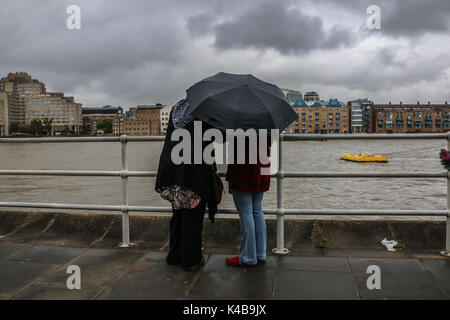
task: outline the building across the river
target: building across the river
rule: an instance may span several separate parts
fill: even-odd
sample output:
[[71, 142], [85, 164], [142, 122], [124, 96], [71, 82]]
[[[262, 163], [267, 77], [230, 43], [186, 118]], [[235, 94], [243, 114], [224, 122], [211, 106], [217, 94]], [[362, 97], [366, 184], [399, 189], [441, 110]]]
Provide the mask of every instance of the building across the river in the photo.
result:
[[113, 121], [113, 133], [119, 135], [121, 134], [134, 135], [153, 136], [161, 134], [161, 111], [163, 107], [160, 103], [155, 105], [140, 105], [136, 107], [135, 114], [135, 118], [131, 118], [119, 119]]
[[160, 131], [162, 135], [165, 135], [166, 133], [167, 128], [171, 111], [174, 105], [175, 104], [171, 104], [164, 106], [161, 110], [160, 120], [161, 124], [161, 128]]
[[450, 130], [450, 107], [446, 101], [444, 104], [432, 104], [429, 102], [425, 104], [418, 102], [415, 104], [392, 104], [390, 101], [389, 104], [371, 104], [371, 132], [376, 133], [435, 133], [446, 132]]
[[315, 91], [309, 91], [311, 92], [306, 92], [304, 95], [304, 101], [308, 104], [312, 104], [317, 101], [320, 101], [320, 97], [318, 93]]
[[282, 88], [281, 90], [285, 96], [287, 100], [291, 106], [299, 99], [303, 99], [303, 96], [301, 92], [296, 90]]
[[8, 136], [9, 134], [9, 125], [8, 106], [8, 97], [6, 93], [4, 92], [0, 92], [0, 136]]
[[136, 107], [130, 107], [128, 111], [125, 112], [125, 118], [128, 119], [135, 119], [136, 117]]
[[83, 114], [83, 123], [87, 124], [90, 132], [94, 134], [97, 133], [97, 122], [107, 119], [115, 120], [118, 119], [122, 119], [124, 116], [122, 107], [112, 107], [111, 105], [107, 105], [99, 108], [83, 108], [82, 112]]
[[347, 105], [348, 105], [350, 112], [351, 116], [350, 121], [351, 133], [366, 133], [370, 131], [370, 127], [371, 109], [372, 102], [367, 98], [359, 99], [348, 101]]
[[292, 106], [298, 117], [286, 130], [286, 133], [303, 133], [307, 134], [314, 133], [318, 134], [323, 133], [350, 133], [349, 107], [345, 104], [337, 99], [333, 98], [326, 101], [320, 100], [318, 95], [315, 91], [313, 95], [312, 93], [307, 103], [304, 99], [298, 99]]
[[29, 126], [32, 121], [36, 119], [42, 122], [46, 119], [52, 119], [52, 133], [61, 132], [66, 128], [76, 133], [80, 133], [82, 124], [82, 105], [75, 102], [73, 97], [66, 97], [63, 93], [47, 92], [44, 83], [32, 78], [30, 75], [24, 72], [18, 72], [14, 73], [10, 73], [5, 77], [0, 80], [0, 90], [1, 94], [0, 99], [3, 111], [2, 116], [2, 133], [9, 132], [8, 128], [14, 124], [19, 128]]

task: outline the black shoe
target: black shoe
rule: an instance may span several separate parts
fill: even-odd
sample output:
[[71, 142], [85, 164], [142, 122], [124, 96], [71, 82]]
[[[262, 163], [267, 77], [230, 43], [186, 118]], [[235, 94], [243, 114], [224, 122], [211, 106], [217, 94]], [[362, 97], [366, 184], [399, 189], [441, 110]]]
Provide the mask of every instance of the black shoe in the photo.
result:
[[205, 260], [203, 254], [202, 257], [200, 261], [201, 262], [199, 262], [193, 266], [189, 267], [184, 267], [183, 269], [186, 271], [195, 271], [202, 267], [204, 264], [205, 266]]
[[258, 265], [265, 265], [266, 264], [266, 260], [259, 260], [258, 258]]

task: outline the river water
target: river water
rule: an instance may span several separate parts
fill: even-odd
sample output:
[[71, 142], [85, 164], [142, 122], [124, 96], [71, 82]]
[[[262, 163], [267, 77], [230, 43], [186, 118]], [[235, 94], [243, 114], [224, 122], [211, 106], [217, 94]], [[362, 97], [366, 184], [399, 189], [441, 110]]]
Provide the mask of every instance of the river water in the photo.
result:
[[[285, 179], [285, 208], [326, 209], [446, 209], [446, 179], [417, 179], [321, 178], [295, 179]], [[445, 140], [330, 140], [328, 141], [304, 141], [284, 143], [284, 170], [289, 171], [367, 171], [371, 172], [394, 171], [442, 171], [438, 156], [439, 150], [446, 147]], [[111, 142], [103, 143], [94, 142], [90, 143], [8, 143], [0, 144], [0, 169], [89, 170], [120, 170], [121, 164], [120, 143]], [[121, 204], [121, 185], [119, 177], [55, 177], [23, 176], [0, 176], [0, 201], [47, 202], [89, 204]], [[130, 142], [128, 146], [129, 170], [156, 170], [163, 142]], [[167, 206], [168, 202], [162, 200], [154, 190], [154, 178], [138, 178], [130, 177], [129, 182], [129, 204], [137, 205]], [[388, 157], [389, 163], [366, 163], [362, 164], [343, 161], [338, 158], [344, 153], [362, 153], [383, 154]], [[265, 194], [264, 205], [267, 208], [276, 208], [276, 180], [272, 179], [271, 190]], [[234, 207], [231, 198], [228, 193], [224, 198], [223, 207]]]

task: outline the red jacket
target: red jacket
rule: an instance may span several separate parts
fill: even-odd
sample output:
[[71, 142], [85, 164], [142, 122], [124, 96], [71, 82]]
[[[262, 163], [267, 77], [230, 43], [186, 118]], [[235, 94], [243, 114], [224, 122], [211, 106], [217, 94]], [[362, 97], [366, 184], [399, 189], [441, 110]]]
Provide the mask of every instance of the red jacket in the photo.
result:
[[[239, 192], [265, 192], [269, 190], [270, 184], [270, 175], [261, 175], [261, 168], [263, 167], [270, 168], [270, 163], [264, 165], [260, 163], [258, 156], [256, 164], [249, 164], [248, 157], [248, 153], [246, 156], [246, 164], [229, 164], [227, 170], [226, 179], [229, 183], [230, 189]], [[270, 148], [268, 143], [268, 150], [267, 154], [270, 155]]]

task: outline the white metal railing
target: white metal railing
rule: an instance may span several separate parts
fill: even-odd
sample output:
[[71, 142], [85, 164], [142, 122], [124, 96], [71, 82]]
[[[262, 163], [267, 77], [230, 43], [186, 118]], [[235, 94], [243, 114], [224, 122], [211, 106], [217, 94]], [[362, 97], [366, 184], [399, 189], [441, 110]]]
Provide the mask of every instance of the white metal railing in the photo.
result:
[[[265, 209], [265, 214], [277, 214], [277, 247], [271, 251], [276, 254], [286, 254], [290, 251], [284, 247], [284, 218], [285, 214], [294, 215], [349, 215], [414, 216], [446, 216], [446, 236], [445, 251], [440, 252], [444, 255], [449, 256], [450, 250], [450, 172], [335, 172], [284, 172], [283, 167], [283, 160], [282, 141], [314, 141], [337, 140], [406, 139], [446, 139], [450, 150], [450, 131], [449, 133], [427, 134], [310, 134], [306, 135], [290, 134], [284, 134], [280, 136], [279, 151], [279, 165], [278, 172], [274, 175], [277, 180], [277, 209]], [[288, 178], [313, 178], [447, 178], [447, 210], [358, 210], [336, 209], [285, 209], [283, 199], [283, 179]], [[0, 175], [54, 176], [111, 176], [120, 177], [122, 182], [122, 205], [114, 205], [68, 204], [52, 203], [0, 202], [0, 207], [43, 208], [54, 209], [122, 211], [122, 242], [119, 246], [126, 247], [130, 246], [129, 221], [129, 212], [171, 212], [171, 207], [137, 206], [128, 205], [128, 177], [156, 177], [156, 171], [128, 171], [127, 156], [127, 142], [164, 141], [164, 136], [130, 136], [124, 135], [113, 137], [73, 137], [67, 138], [61, 137], [39, 138], [0, 138], [0, 143], [30, 143], [106, 142], [120, 142], [121, 146], [122, 166], [120, 171], [82, 171], [60, 170], [0, 170]], [[219, 208], [218, 213], [229, 214], [237, 213], [235, 208]], [[224, 172], [219, 175], [224, 176]]]

